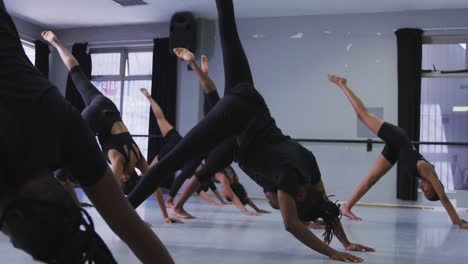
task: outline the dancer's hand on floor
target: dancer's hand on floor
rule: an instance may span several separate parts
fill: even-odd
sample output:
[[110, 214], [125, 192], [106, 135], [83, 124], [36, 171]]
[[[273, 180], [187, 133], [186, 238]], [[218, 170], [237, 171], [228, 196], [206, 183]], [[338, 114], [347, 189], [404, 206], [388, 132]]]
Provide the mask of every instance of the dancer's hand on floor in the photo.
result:
[[244, 211], [244, 215], [249, 216], [259, 216], [259, 214], [255, 212], [246, 211], [245, 213]]
[[375, 252], [375, 249], [358, 244], [354, 244], [352, 243], [346, 247], [346, 250], [352, 251], [363, 252]]
[[259, 208], [257, 211], [257, 213], [270, 213], [272, 212], [262, 209]]
[[364, 261], [364, 260], [358, 257], [348, 253], [336, 251], [336, 252], [329, 256], [331, 259], [344, 262], [360, 263]]
[[165, 223], [173, 224], [172, 223], [180, 224], [184, 224], [185, 223], [181, 220], [176, 218], [167, 217], [164, 219]]

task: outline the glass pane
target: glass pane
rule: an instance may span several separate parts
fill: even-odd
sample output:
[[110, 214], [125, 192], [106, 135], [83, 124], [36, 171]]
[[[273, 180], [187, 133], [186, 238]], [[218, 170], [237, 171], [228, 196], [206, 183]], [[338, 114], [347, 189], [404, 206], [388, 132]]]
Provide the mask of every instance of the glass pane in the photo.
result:
[[151, 52], [130, 52], [128, 55], [128, 60], [126, 66], [126, 76], [137, 75], [151, 75], [152, 73], [153, 59], [153, 53]]
[[[468, 106], [468, 78], [425, 78], [422, 80], [421, 105], [420, 141], [447, 142], [468, 142], [468, 112], [462, 112], [456, 111], [456, 106]], [[464, 171], [468, 169], [468, 148], [455, 146], [433, 145], [420, 145], [420, 151], [435, 167], [440, 179], [448, 190], [461, 189], [468, 189], [468, 184], [464, 184], [465, 181], [464, 176], [468, 178], [468, 174]]]
[[422, 68], [428, 70], [432, 70], [434, 64], [437, 70], [461, 70], [466, 68], [466, 46], [459, 44], [427, 44], [423, 46]]
[[22, 44], [24, 45], [22, 45], [25, 52], [27, 56], [32, 63], [34, 66], [35, 64], [35, 56], [36, 50], [35, 52], [35, 47], [28, 45]]
[[92, 76], [113, 75], [120, 75], [120, 60], [121, 54], [119, 53], [93, 53], [91, 54], [92, 64]]
[[133, 137], [134, 140], [138, 147], [139, 147], [142, 154], [145, 158], [147, 161], [148, 145], [148, 138], [146, 137]]
[[[150, 109], [150, 105], [147, 99], [140, 93], [140, 88], [147, 88], [148, 91], [151, 91], [151, 81], [126, 81], [124, 85], [124, 95], [123, 102], [124, 104], [122, 116], [124, 122], [128, 128], [131, 134], [138, 135], [148, 135], [149, 125]], [[142, 151], [146, 156], [147, 148], [147, 139], [139, 139], [140, 143], [145, 145], [138, 145]]]
[[119, 110], [120, 112], [121, 92], [121, 81], [92, 81], [93, 84], [107, 97], [113, 101], [116, 106]]

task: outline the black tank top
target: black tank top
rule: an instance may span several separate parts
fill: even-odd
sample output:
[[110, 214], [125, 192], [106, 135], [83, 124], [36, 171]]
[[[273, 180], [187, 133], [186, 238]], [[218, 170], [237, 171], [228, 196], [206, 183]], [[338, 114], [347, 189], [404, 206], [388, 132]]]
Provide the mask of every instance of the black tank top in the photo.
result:
[[[109, 162], [108, 153], [111, 149], [115, 149], [124, 156], [125, 160], [126, 160], [125, 165], [128, 165], [130, 161], [132, 151], [139, 162], [142, 158], [141, 153], [138, 147], [131, 136], [128, 132], [114, 135], [110, 135], [103, 137], [99, 137], [100, 145], [101, 143], [102, 150], [105, 154], [106, 158]], [[137, 150], [133, 147], [136, 146]]]

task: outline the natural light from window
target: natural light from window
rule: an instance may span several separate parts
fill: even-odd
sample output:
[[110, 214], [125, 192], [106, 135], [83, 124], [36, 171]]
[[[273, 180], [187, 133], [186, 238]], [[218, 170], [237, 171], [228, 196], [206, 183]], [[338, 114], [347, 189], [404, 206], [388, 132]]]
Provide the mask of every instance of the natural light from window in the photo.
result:
[[150, 106], [148, 100], [140, 93], [140, 88], [146, 88], [151, 94], [152, 78], [153, 52], [151, 48], [134, 49], [118, 48], [110, 49], [92, 51], [91, 55], [92, 61], [92, 82], [102, 93], [113, 101], [121, 113], [124, 122], [132, 135], [142, 135], [142, 137], [133, 137], [144, 156], [147, 157], [148, 143], [149, 120]]
[[36, 53], [35, 49], [35, 45], [32, 43], [25, 41], [21, 40], [23, 48], [27, 56], [34, 66], [35, 64], [35, 53]]

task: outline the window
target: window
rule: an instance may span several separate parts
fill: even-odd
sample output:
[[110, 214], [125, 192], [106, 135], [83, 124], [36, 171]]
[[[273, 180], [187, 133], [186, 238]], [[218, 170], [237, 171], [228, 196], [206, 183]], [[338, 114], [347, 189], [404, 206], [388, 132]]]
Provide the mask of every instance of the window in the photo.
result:
[[[439, 142], [468, 142], [468, 112], [463, 111], [468, 105], [468, 55], [466, 48], [468, 37], [449, 36], [438, 36], [436, 37], [425, 37], [423, 47], [423, 58], [422, 65], [423, 69], [421, 93], [420, 141]], [[439, 178], [447, 190], [468, 190], [468, 180], [465, 172], [468, 168], [468, 147], [445, 145], [420, 145], [420, 152], [434, 165]]]
[[122, 114], [122, 118], [140, 149], [145, 157], [147, 156], [148, 144], [149, 114], [150, 105], [146, 98], [140, 93], [140, 88], [147, 88], [151, 93], [153, 56], [152, 47], [146, 48], [123, 48], [101, 49], [91, 49], [92, 67], [92, 82], [102, 93], [113, 101]]
[[35, 64], [35, 47], [34, 43], [29, 42], [24, 40], [21, 40], [23, 48], [27, 56], [32, 63], [34, 66]]

